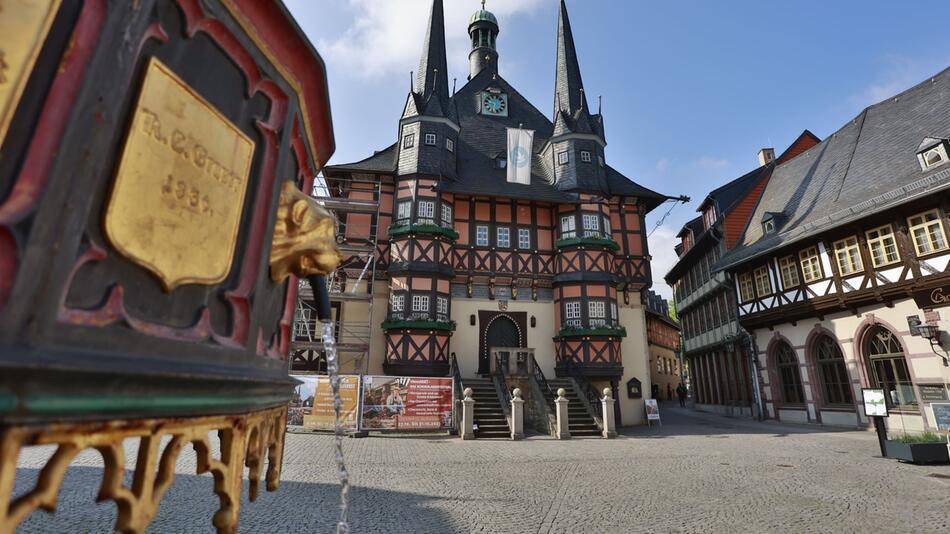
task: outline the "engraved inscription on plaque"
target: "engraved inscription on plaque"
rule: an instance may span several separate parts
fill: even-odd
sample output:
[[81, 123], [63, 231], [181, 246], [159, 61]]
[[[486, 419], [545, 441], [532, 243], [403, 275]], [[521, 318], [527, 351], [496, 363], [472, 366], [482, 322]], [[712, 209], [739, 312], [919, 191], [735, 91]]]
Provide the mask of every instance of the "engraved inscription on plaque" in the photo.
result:
[[151, 58], [129, 130], [105, 217], [105, 231], [113, 246], [125, 256], [153, 272], [167, 291], [186, 283], [215, 284], [225, 279], [232, 264], [255, 143], [181, 80], [157, 59]]
[[4, 140], [19, 101], [22, 95], [33, 67], [62, 0], [0, 0], [0, 144]]

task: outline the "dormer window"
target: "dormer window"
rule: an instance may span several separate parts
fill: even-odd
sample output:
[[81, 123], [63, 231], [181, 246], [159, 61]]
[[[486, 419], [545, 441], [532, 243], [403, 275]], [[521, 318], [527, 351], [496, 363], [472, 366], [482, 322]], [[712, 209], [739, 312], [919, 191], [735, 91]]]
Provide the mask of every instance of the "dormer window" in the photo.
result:
[[950, 161], [948, 157], [947, 139], [931, 137], [926, 137], [918, 147], [917, 152], [918, 161], [922, 171], [926, 171], [942, 165]]
[[506, 158], [498, 157], [496, 158], [495, 159], [495, 167], [498, 169], [506, 169], [507, 167], [507, 162]]
[[769, 219], [763, 223], [763, 230], [765, 234], [771, 234], [775, 232], [775, 226], [774, 221], [773, 219]]

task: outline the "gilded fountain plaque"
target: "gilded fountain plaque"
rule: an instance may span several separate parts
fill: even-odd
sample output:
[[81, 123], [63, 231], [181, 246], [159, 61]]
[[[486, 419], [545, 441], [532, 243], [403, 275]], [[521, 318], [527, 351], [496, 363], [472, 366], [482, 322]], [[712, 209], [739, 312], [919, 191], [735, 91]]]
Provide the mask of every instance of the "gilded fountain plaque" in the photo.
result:
[[4, 140], [11, 121], [40, 51], [62, 0], [0, 0], [0, 59], [0, 144]]
[[105, 213], [105, 231], [113, 246], [125, 256], [154, 273], [167, 291], [186, 283], [215, 284], [225, 279], [232, 264], [255, 143], [157, 59], [151, 58], [127, 136], [110, 200]]

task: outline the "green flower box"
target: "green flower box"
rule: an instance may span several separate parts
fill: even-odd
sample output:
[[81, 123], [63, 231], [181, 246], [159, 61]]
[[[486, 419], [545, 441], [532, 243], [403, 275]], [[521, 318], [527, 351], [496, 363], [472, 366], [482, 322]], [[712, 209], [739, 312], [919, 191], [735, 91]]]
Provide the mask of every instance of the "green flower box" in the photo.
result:
[[582, 237], [577, 237], [573, 238], [561, 239], [556, 242], [556, 246], [558, 249], [576, 246], [594, 246], [605, 247], [615, 251], [619, 250], [621, 246], [613, 240], [608, 238]]
[[383, 330], [413, 329], [418, 330], [430, 330], [453, 331], [456, 329], [456, 323], [453, 321], [444, 322], [427, 320], [388, 320], [383, 322], [381, 326]]
[[415, 234], [438, 235], [448, 238], [453, 241], [459, 239], [459, 234], [452, 229], [436, 225], [424, 225], [408, 224], [410, 225], [391, 226], [388, 230], [388, 234], [390, 238], [410, 234]]
[[624, 327], [615, 328], [605, 327], [600, 328], [569, 328], [561, 329], [559, 333], [559, 337], [570, 337], [568, 338], [579, 337], [609, 336], [616, 337], [626, 337], [627, 333]]

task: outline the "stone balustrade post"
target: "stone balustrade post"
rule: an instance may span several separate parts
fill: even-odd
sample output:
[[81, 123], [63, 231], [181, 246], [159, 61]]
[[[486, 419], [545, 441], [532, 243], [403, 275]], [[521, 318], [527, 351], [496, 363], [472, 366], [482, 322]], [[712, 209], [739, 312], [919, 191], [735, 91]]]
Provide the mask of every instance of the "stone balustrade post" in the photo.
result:
[[463, 393], [464, 397], [462, 401], [462, 431], [461, 436], [463, 440], [470, 440], [475, 439], [474, 430], [474, 409], [475, 401], [472, 397], [474, 391], [470, 388], [466, 388]]
[[602, 434], [604, 438], [609, 439], [617, 437], [615, 417], [615, 406], [610, 387], [604, 387], [603, 392], [604, 396], [601, 400], [602, 406], [603, 430]]
[[520, 388], [515, 388], [512, 393], [511, 406], [511, 440], [519, 440], [524, 438], [524, 401], [522, 397], [522, 392]]
[[568, 413], [568, 406], [569, 400], [565, 396], [567, 391], [563, 388], [559, 388], [557, 391], [557, 398], [555, 398], [557, 430], [556, 435], [557, 439], [570, 439], [571, 435], [570, 436]]

